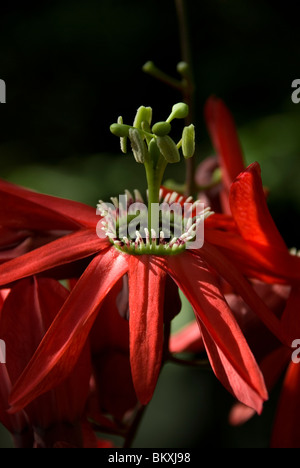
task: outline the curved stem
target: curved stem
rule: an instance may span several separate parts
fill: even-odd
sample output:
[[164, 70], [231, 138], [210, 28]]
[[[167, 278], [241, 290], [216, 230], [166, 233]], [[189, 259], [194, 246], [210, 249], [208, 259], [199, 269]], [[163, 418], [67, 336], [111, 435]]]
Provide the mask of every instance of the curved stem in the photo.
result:
[[159, 69], [152, 61], [149, 61], [144, 64], [143, 69], [144, 72], [153, 77], [181, 92], [182, 90], [182, 82], [178, 80], [173, 78], [173, 77]]
[[185, 0], [175, 0], [176, 7], [179, 24], [180, 41], [182, 58], [186, 63], [191, 64], [192, 60], [191, 59], [191, 54], [189, 37], [188, 28], [188, 24], [186, 7]]
[[[178, 20], [181, 50], [182, 60], [187, 63], [189, 67], [189, 74], [185, 81], [185, 86], [183, 86], [183, 99], [189, 107], [190, 111], [186, 121], [187, 126], [195, 121], [194, 114], [195, 114], [194, 103], [194, 95], [195, 89], [192, 66], [192, 60], [190, 44], [188, 23], [186, 7], [186, 0], [175, 0], [175, 2]], [[186, 160], [186, 189], [185, 196], [196, 195], [195, 178], [195, 158], [190, 158]]]

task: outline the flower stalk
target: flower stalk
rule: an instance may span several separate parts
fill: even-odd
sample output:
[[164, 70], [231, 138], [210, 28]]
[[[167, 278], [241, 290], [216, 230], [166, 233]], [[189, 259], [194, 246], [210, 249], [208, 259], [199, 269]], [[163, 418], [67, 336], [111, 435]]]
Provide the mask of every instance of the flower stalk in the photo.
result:
[[[181, 92], [184, 104], [186, 103], [190, 111], [184, 118], [186, 127], [188, 127], [195, 121], [194, 108], [194, 104], [195, 82], [192, 69], [192, 64], [191, 51], [188, 30], [188, 22], [185, 0], [175, 0], [175, 5], [178, 21], [181, 50], [182, 61], [177, 64], [177, 71], [181, 76], [181, 80], [174, 78], [161, 70], [151, 61], [146, 62], [143, 67], [144, 72], [157, 79], [180, 92]], [[185, 196], [195, 196], [197, 192], [195, 181], [195, 161], [193, 158], [187, 157], [186, 162]]]

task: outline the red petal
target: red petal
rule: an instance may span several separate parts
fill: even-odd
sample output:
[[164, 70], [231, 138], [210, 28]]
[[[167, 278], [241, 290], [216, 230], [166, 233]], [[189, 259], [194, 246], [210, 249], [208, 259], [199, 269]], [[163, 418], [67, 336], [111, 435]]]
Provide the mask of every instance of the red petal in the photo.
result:
[[135, 389], [140, 402], [145, 405], [149, 402], [152, 397], [160, 371], [162, 362], [163, 348], [164, 295], [166, 275], [162, 268], [153, 261], [151, 256], [146, 255], [144, 256], [130, 256], [129, 283], [129, 306], [130, 314], [129, 318], [130, 332], [130, 354], [132, 374]]
[[[97, 405], [105, 414], [109, 414], [115, 420], [122, 421], [126, 413], [134, 408], [137, 402], [136, 394], [133, 386], [130, 366], [129, 349], [129, 325], [128, 320], [124, 319], [120, 314], [117, 305], [117, 301], [119, 294], [123, 292], [122, 288], [124, 280], [125, 285], [127, 276], [125, 274], [121, 281], [117, 283], [104, 300], [90, 334], [90, 341], [92, 352], [95, 383], [95, 390], [97, 397]], [[93, 409], [92, 417], [95, 417], [95, 409]], [[127, 290], [127, 303], [129, 299]]]
[[0, 196], [1, 200], [0, 211], [0, 224], [4, 226], [16, 229], [47, 230], [69, 230], [83, 226], [94, 227], [100, 219], [96, 215], [96, 209], [81, 203], [37, 193], [23, 188], [2, 180], [0, 180]]
[[297, 286], [293, 286], [284, 311], [281, 321], [282, 326], [286, 332], [289, 337], [291, 337], [291, 343], [295, 339], [299, 339], [300, 335], [300, 324], [299, 317], [297, 311], [299, 310], [300, 302], [300, 288], [298, 284]]
[[1, 334], [7, 346], [7, 354], [9, 358], [6, 365], [8, 369], [11, 380], [15, 382], [22, 372], [31, 358], [52, 321], [55, 315], [68, 297], [68, 292], [61, 284], [54, 280], [48, 279], [38, 279], [30, 278], [17, 283], [12, 289], [5, 302], [3, 307], [0, 324]]
[[99, 239], [95, 231], [89, 230], [81, 230], [61, 238], [5, 263], [0, 266], [0, 286], [6, 285], [20, 279], [53, 269], [54, 268], [63, 265], [91, 256], [107, 247], [108, 243], [107, 239]]
[[192, 253], [187, 251], [177, 256], [168, 258], [168, 263], [171, 275], [192, 305], [201, 326], [201, 331], [207, 334], [205, 341], [212, 364], [218, 376], [226, 387], [231, 389], [240, 398], [242, 402], [252, 407], [259, 412], [263, 401], [267, 398], [267, 394], [262, 375], [243, 335], [219, 288], [216, 278], [209, 270], [206, 263]]
[[[7, 345], [7, 354], [9, 358], [6, 365], [11, 381], [15, 383], [29, 362], [54, 318], [69, 295], [68, 291], [57, 281], [47, 278], [29, 278], [21, 281], [14, 286], [5, 303], [3, 308], [0, 325], [1, 333]], [[57, 387], [52, 391], [35, 400], [32, 404], [26, 407], [26, 412], [29, 416], [31, 423], [37, 426], [46, 428], [61, 420], [72, 422], [81, 416], [84, 408], [89, 386], [90, 373], [88, 348], [81, 355], [75, 370], [63, 384]], [[70, 399], [70, 389], [73, 393]]]
[[271, 245], [265, 245], [254, 243], [245, 239], [233, 232], [228, 232], [211, 229], [205, 230], [205, 240], [210, 244], [218, 245], [218, 250], [231, 260], [241, 272], [250, 278], [255, 278], [268, 283], [281, 283], [285, 284], [300, 279], [300, 258], [296, 256], [290, 255], [287, 249], [276, 249]]
[[205, 259], [209, 265], [215, 269], [234, 289], [236, 293], [240, 295], [252, 310], [255, 313], [277, 338], [285, 344], [290, 345], [290, 339], [277, 318], [256, 293], [249, 283], [234, 265], [213, 246], [206, 243], [199, 252], [195, 252], [194, 254]]
[[90, 334], [90, 342], [93, 355], [101, 354], [109, 349], [113, 348], [125, 354], [127, 352], [129, 356], [129, 326], [128, 321], [121, 316], [117, 307], [119, 294], [122, 292], [123, 281], [127, 275], [124, 275], [122, 279], [118, 282], [106, 296], [101, 306], [100, 311], [94, 324]]
[[32, 234], [31, 231], [25, 231], [27, 230], [20, 231], [16, 231], [8, 229], [6, 229], [1, 226], [0, 227], [0, 246], [1, 252], [5, 247], [11, 248], [17, 245], [23, 241], [27, 238]]
[[235, 125], [232, 115], [222, 100], [213, 96], [207, 100], [205, 108], [205, 115], [206, 121], [212, 140], [213, 145], [218, 154], [225, 184], [229, 188], [230, 184], [245, 167], [243, 155]]
[[230, 192], [230, 203], [231, 211], [242, 237], [252, 243], [256, 243], [265, 246], [270, 246], [275, 250], [282, 250], [288, 254], [286, 246], [273, 220], [268, 208], [262, 184], [260, 167], [258, 163], [254, 163], [248, 167], [248, 169], [239, 175], [235, 182], [232, 184]]
[[214, 214], [208, 217], [205, 221], [205, 229], [208, 230], [218, 229], [219, 230], [233, 232], [238, 232], [236, 226], [236, 225], [231, 215], [227, 215], [218, 213], [214, 213]]
[[[261, 377], [260, 390], [256, 389], [252, 382], [248, 383], [243, 374], [232, 365], [231, 361], [213, 339], [202, 323], [200, 326], [204, 342], [210, 362], [215, 374], [227, 390], [235, 396], [235, 398], [244, 404], [253, 409], [259, 414], [261, 414], [263, 402], [267, 399], [267, 393], [264, 389], [263, 379]], [[249, 358], [245, 358], [245, 368], [249, 373], [256, 374], [256, 386], [260, 377], [258, 367], [255, 370], [255, 365]]]
[[234, 405], [230, 411], [228, 420], [230, 425], [235, 426], [243, 425], [244, 424], [254, 416], [255, 416], [255, 413], [252, 408], [250, 408], [239, 402]]
[[290, 348], [283, 346], [279, 346], [273, 350], [269, 350], [268, 354], [260, 361], [260, 367], [263, 373], [267, 387], [271, 391], [281, 378], [288, 366], [291, 360], [292, 351]]
[[114, 285], [128, 270], [127, 257], [119, 253], [114, 247], [98, 255], [90, 264], [75, 287], [46, 334], [37, 351], [14, 387], [10, 397], [14, 412], [25, 406], [36, 397], [56, 386], [69, 375], [77, 361], [87, 339], [88, 335], [97, 315], [100, 306], [105, 297]]
[[93, 364], [95, 380], [97, 385], [96, 389], [97, 393], [97, 402], [103, 412], [107, 415], [112, 416], [115, 422], [120, 422], [133, 411], [137, 403], [137, 399], [132, 380], [129, 356], [129, 352], [125, 354], [115, 348], [111, 348], [101, 354], [93, 355]]
[[299, 391], [300, 383], [300, 365], [291, 362], [288, 369], [284, 382], [282, 391], [280, 397], [278, 408], [272, 435], [271, 448], [299, 448], [300, 444], [300, 433], [299, 429], [300, 411]]
[[25, 412], [21, 411], [16, 414], [12, 415], [8, 414], [7, 410], [9, 406], [8, 402], [9, 396], [12, 386], [11, 380], [8, 374], [7, 368], [4, 364], [0, 364], [0, 420], [3, 425], [11, 432], [20, 434], [24, 431], [25, 432], [28, 425], [28, 419]]
[[193, 321], [182, 328], [171, 336], [170, 341], [169, 349], [171, 353], [180, 353], [187, 352], [198, 353], [203, 351], [203, 342], [200, 330], [197, 321]]

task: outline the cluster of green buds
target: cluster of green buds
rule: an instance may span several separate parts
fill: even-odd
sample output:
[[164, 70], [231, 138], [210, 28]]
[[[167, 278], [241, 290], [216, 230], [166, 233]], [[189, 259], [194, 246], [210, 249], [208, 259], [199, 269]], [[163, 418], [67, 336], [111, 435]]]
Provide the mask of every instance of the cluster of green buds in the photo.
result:
[[195, 151], [195, 129], [193, 124], [184, 127], [181, 140], [177, 143], [169, 136], [172, 128], [171, 123], [174, 119], [185, 119], [188, 115], [189, 109], [186, 103], [178, 103], [173, 106], [172, 111], [168, 118], [164, 121], [158, 122], [152, 125], [152, 108], [141, 106], [138, 110], [132, 126], [123, 124], [123, 117], [118, 117], [118, 122], [111, 125], [110, 129], [112, 133], [121, 138], [121, 149], [123, 153], [127, 153], [127, 141], [130, 140], [132, 151], [135, 158], [138, 163], [146, 163], [150, 161], [157, 161], [159, 152], [167, 163], [176, 163], [180, 161], [180, 156], [179, 149], [182, 148], [183, 155], [185, 159], [192, 157]]
[[[173, 106], [170, 114], [165, 121], [152, 122], [152, 108], [141, 106], [137, 111], [132, 125], [125, 124], [122, 117], [118, 118], [117, 122], [110, 126], [111, 133], [120, 138], [122, 152], [127, 153], [128, 142], [130, 142], [132, 152], [137, 163], [143, 164], [145, 168], [148, 188], [147, 195], [148, 202], [147, 213], [147, 222], [144, 229], [145, 239], [143, 233], [129, 239], [116, 230], [114, 237], [110, 232], [108, 227], [104, 224], [104, 231], [117, 248], [125, 249], [130, 253], [141, 253], [150, 251], [159, 254], [173, 254], [186, 248], [186, 243], [194, 237], [198, 222], [204, 219], [208, 213], [201, 212], [197, 219], [192, 218], [188, 221], [180, 215], [180, 222], [176, 223], [171, 218], [171, 229], [169, 235], [164, 227], [164, 221], [169, 217], [162, 209], [160, 221], [155, 224], [155, 215], [159, 209], [161, 199], [160, 195], [163, 177], [167, 165], [180, 162], [180, 151], [185, 159], [191, 158], [195, 152], [195, 128], [193, 124], [184, 126], [180, 140], [176, 142], [171, 138], [172, 122], [176, 119], [187, 119], [189, 112], [189, 106], [181, 101]], [[115, 213], [117, 217], [116, 226], [120, 225], [120, 207], [116, 205]], [[178, 223], [182, 228], [182, 234], [177, 236], [175, 227]], [[99, 203], [100, 211], [105, 208], [104, 203]], [[127, 215], [126, 221], [133, 221]], [[128, 206], [128, 211], [132, 208]]]

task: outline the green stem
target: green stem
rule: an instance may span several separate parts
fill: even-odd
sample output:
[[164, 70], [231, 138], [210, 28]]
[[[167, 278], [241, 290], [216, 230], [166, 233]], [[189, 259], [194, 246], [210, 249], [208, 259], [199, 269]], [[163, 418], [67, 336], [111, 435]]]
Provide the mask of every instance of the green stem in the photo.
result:
[[155, 161], [151, 161], [145, 162], [145, 167], [148, 186], [148, 228], [151, 235], [151, 224], [152, 208], [152, 204], [159, 204], [159, 198], [160, 188], [162, 184], [163, 177], [167, 164], [166, 160], [161, 156], [158, 160], [157, 164], [155, 164]]
[[189, 38], [188, 25], [187, 14], [185, 0], [175, 0], [176, 7], [179, 26], [180, 43], [181, 47], [181, 53], [183, 61], [190, 65], [192, 61], [191, 58], [190, 42]]
[[161, 70], [151, 61], [148, 61], [143, 67], [143, 71], [151, 76], [172, 87], [176, 89], [177, 90], [182, 91], [183, 87], [183, 86], [182, 82], [176, 79], [165, 73]]

